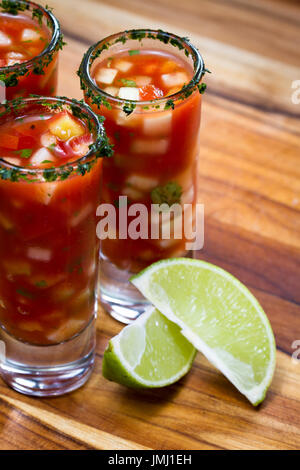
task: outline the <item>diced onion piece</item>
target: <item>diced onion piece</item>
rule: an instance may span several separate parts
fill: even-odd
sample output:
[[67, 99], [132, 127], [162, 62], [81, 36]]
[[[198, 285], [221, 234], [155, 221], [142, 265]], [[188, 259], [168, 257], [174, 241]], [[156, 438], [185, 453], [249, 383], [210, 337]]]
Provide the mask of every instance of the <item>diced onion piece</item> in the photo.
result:
[[14, 259], [8, 259], [10, 260], [5, 260], [3, 261], [3, 265], [5, 270], [8, 274], [13, 276], [20, 275], [25, 275], [29, 276], [31, 273], [31, 268], [29, 263], [25, 261]]
[[39, 40], [40, 40], [41, 36], [38, 32], [34, 30], [29, 28], [25, 28], [22, 32], [21, 39], [23, 41], [28, 41], [35, 42]]
[[118, 72], [119, 71], [113, 68], [100, 68], [97, 72], [95, 76], [95, 79], [97, 83], [101, 83], [108, 84], [108, 85], [112, 84]]
[[113, 65], [120, 71], [125, 73], [129, 71], [131, 69], [132, 65], [132, 63], [128, 61], [121, 59], [117, 59], [119, 60], [115, 60]]
[[71, 311], [76, 310], [78, 310], [87, 307], [90, 302], [93, 296], [93, 292], [90, 287], [86, 287], [86, 288], [82, 290], [77, 294], [74, 296], [70, 303], [70, 307]]
[[146, 136], [157, 137], [168, 136], [171, 130], [172, 122], [172, 118], [173, 114], [171, 110], [166, 112], [152, 113], [152, 115], [145, 116], [143, 120], [143, 131]]
[[119, 92], [119, 88], [117, 87], [112, 86], [108, 86], [108, 87], [103, 88], [103, 92], [104, 91], [108, 94], [115, 97], [117, 96]]
[[147, 192], [151, 190], [158, 185], [159, 182], [156, 178], [148, 177], [136, 174], [131, 174], [127, 179], [126, 183], [131, 187], [137, 188], [138, 190]]
[[127, 115], [124, 111], [120, 110], [116, 110], [115, 119], [116, 124], [120, 126], [136, 128], [141, 121], [141, 119], [139, 115], [135, 113], [131, 113], [130, 115]]
[[6, 308], [6, 307], [2, 299], [0, 299], [0, 307], [4, 309]]
[[33, 320], [29, 320], [29, 321], [18, 322], [18, 328], [19, 328], [25, 331], [30, 332], [39, 331], [43, 331], [43, 329], [42, 325], [38, 322]]
[[118, 94], [119, 98], [123, 99], [128, 100], [138, 101], [140, 97], [139, 93], [139, 89], [135, 87], [121, 87]]
[[172, 60], [168, 60], [164, 62], [160, 68], [160, 71], [164, 74], [170, 73], [175, 71], [177, 69], [178, 65]]
[[0, 214], [0, 226], [1, 226], [6, 230], [12, 230], [14, 227], [14, 225], [12, 221], [5, 215], [1, 213]]
[[7, 66], [11, 66], [21, 62], [22, 61], [27, 58], [22, 54], [23, 53], [13, 52], [13, 51], [6, 54], [7, 62]]
[[85, 131], [82, 125], [76, 121], [67, 113], [66, 113], [49, 123], [49, 129], [52, 134], [64, 141], [74, 137], [83, 135]]
[[49, 147], [49, 146], [57, 143], [57, 139], [56, 139], [55, 135], [54, 135], [47, 131], [47, 132], [42, 135], [40, 141], [42, 146], [45, 147]]
[[47, 262], [51, 260], [52, 254], [51, 250], [45, 248], [35, 247], [30, 247], [29, 249], [28, 247], [27, 254], [28, 258], [38, 261], [40, 261]]
[[0, 31], [0, 48], [1, 46], [4, 47], [9, 46], [11, 43], [12, 42], [8, 35], [7, 36], [4, 32]]
[[75, 292], [75, 290], [73, 286], [69, 283], [68, 282], [64, 282], [54, 288], [52, 292], [53, 298], [55, 301], [59, 302], [63, 302], [71, 298]]
[[122, 191], [122, 195], [124, 195], [128, 197], [129, 199], [134, 201], [136, 200], [140, 200], [144, 197], [144, 193], [134, 188], [130, 187], [125, 187]]
[[34, 166], [42, 166], [46, 165], [42, 163], [45, 161], [53, 161], [55, 160], [54, 157], [49, 150], [44, 147], [42, 147], [34, 153], [30, 160], [31, 164]]
[[21, 162], [20, 159], [11, 157], [4, 157], [4, 160], [9, 163], [13, 165], [21, 166], [20, 165]]
[[149, 154], [163, 154], [167, 152], [169, 142], [168, 139], [135, 139], [132, 143], [131, 151], [134, 153]]
[[70, 223], [71, 227], [75, 227], [85, 220], [85, 218], [92, 213], [93, 208], [92, 204], [88, 204], [84, 207], [72, 218]]
[[72, 319], [69, 319], [55, 331], [47, 336], [48, 340], [55, 343], [59, 343], [67, 339], [69, 339], [81, 330], [85, 325], [85, 320], [75, 319], [70, 318]]
[[163, 74], [161, 77], [162, 81], [165, 86], [169, 88], [177, 86], [183, 86], [183, 85], [188, 83], [188, 77], [186, 73], [182, 72], [173, 72], [175, 73]]
[[147, 76], [142, 76], [142, 75], [140, 76], [136, 76], [131, 79], [136, 83], [136, 84], [139, 88], [140, 87], [146, 86], [150, 84], [152, 80], [151, 77]]
[[36, 200], [41, 203], [45, 205], [48, 205], [51, 201], [54, 195], [57, 188], [58, 183], [53, 182], [49, 183], [43, 182], [42, 183], [38, 183], [34, 184], [35, 191], [34, 195]]

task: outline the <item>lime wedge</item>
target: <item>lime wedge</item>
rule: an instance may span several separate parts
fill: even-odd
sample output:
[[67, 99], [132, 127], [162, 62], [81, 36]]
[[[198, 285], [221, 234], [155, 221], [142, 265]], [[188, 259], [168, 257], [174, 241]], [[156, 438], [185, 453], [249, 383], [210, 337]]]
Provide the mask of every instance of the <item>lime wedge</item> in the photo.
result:
[[163, 387], [177, 381], [190, 370], [196, 351], [190, 343], [180, 332], [180, 328], [155, 309], [150, 308], [133, 323], [127, 326], [116, 336], [110, 340], [103, 359], [103, 376], [108, 379], [130, 387], [139, 388], [148, 388]]
[[229, 273], [218, 267], [203, 261], [183, 258], [165, 260], [155, 263], [131, 279], [132, 282], [148, 300], [170, 320], [177, 324], [181, 329], [181, 333], [221, 371], [253, 405], [258, 405], [264, 398], [273, 376], [276, 352], [275, 342], [271, 326], [262, 308], [256, 299], [244, 285]]

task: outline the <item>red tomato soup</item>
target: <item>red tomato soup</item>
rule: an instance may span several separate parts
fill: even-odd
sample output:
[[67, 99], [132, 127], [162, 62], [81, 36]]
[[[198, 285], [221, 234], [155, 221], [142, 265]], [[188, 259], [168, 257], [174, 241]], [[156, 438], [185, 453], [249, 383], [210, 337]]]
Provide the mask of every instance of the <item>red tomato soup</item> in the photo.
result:
[[[83, 329], [92, 318], [95, 308], [95, 291], [98, 245], [96, 234], [96, 209], [99, 202], [101, 159], [96, 159], [90, 171], [70, 173], [71, 165], [90, 151], [89, 147], [96, 139], [85, 121], [76, 117], [67, 109], [49, 109], [43, 105], [26, 112], [20, 109], [17, 116], [11, 116], [0, 123], [0, 171], [0, 272], [0, 321], [7, 331], [19, 339], [35, 344], [54, 344], [68, 339]], [[54, 179], [53, 174], [61, 168], [60, 178]]]
[[[192, 204], [191, 218], [195, 218], [197, 163], [199, 148], [199, 136], [201, 97], [197, 89], [191, 93], [189, 97], [178, 101], [173, 109], [171, 104], [162, 108], [155, 105], [155, 101], [143, 107], [143, 102], [165, 98], [165, 102], [190, 82], [194, 74], [192, 66], [176, 55], [165, 51], [141, 49], [130, 49], [113, 54], [101, 62], [101, 55], [97, 64], [91, 68], [91, 75], [95, 85], [106, 93], [110, 106], [95, 106], [86, 91], [86, 98], [95, 111], [105, 116], [105, 126], [109, 137], [114, 146], [115, 157], [104, 162], [103, 173], [102, 202], [116, 204], [119, 196], [127, 196], [128, 206], [134, 203], [144, 203], [149, 211], [152, 203], [168, 203]], [[101, 248], [103, 257], [119, 268], [131, 272], [137, 272], [157, 260], [174, 256], [185, 256], [186, 252], [185, 245], [187, 240], [184, 235], [179, 239], [162, 239], [161, 230], [159, 239], [120, 239], [104, 239]], [[129, 104], [131, 100], [142, 103], [128, 116], [116, 101], [111, 101], [108, 95], [117, 98], [121, 98]]]
[[6, 85], [6, 99], [13, 99], [19, 97], [24, 97], [30, 94], [37, 94], [47, 96], [55, 95], [57, 82], [57, 52], [60, 47], [60, 40], [59, 25], [52, 13], [45, 10], [37, 5], [34, 11], [32, 6], [28, 3], [28, 11], [17, 11], [15, 15], [7, 11], [2, 11], [0, 6], [0, 73], [1, 79]]

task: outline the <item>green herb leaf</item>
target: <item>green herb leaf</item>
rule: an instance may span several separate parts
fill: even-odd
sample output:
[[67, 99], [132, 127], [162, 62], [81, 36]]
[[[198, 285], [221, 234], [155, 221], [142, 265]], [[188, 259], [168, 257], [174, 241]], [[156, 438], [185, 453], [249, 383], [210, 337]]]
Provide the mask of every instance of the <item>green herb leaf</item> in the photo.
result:
[[155, 188], [151, 191], [151, 199], [154, 204], [162, 204], [166, 203], [170, 206], [176, 203], [180, 203], [182, 192], [182, 187], [176, 182], [170, 182], [163, 186], [159, 186]]
[[43, 288], [43, 287], [47, 287], [48, 285], [46, 281], [44, 280], [40, 280], [42, 281], [37, 281], [35, 284], [35, 286]]
[[128, 52], [130, 56], [136, 55], [140, 53], [140, 51], [138, 50], [129, 50]]
[[165, 110], [172, 109], [176, 108], [175, 107], [174, 101], [172, 99], [168, 99], [165, 104]]
[[20, 154], [18, 155], [22, 158], [30, 158], [32, 154], [33, 150], [31, 149], [22, 149], [14, 152], [17, 154]]
[[120, 79], [120, 80], [125, 87], [137, 87], [136, 81], [135, 83], [133, 80], [131, 80], [123, 78]]
[[16, 289], [16, 292], [20, 295], [27, 298], [32, 299], [34, 298], [34, 295], [30, 292], [23, 288], [20, 288]]
[[202, 94], [206, 91], [207, 86], [206, 83], [200, 83], [198, 86], [199, 93]]

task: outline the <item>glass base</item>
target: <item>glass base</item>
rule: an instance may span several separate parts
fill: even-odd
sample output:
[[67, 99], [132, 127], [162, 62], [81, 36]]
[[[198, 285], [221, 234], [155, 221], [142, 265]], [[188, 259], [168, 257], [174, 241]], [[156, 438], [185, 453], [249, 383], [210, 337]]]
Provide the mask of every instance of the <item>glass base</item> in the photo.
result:
[[120, 270], [109, 261], [102, 257], [100, 265], [100, 282], [98, 295], [103, 308], [114, 318], [122, 323], [129, 324], [139, 317], [147, 308], [150, 304], [129, 281], [130, 277], [136, 274], [124, 270]]
[[43, 397], [56, 396], [70, 392], [82, 386], [88, 379], [93, 369], [95, 354], [95, 317], [86, 327], [86, 328], [69, 340], [59, 344], [52, 345], [38, 346], [22, 342], [13, 337], [3, 329], [0, 329], [1, 357], [1, 366], [0, 370], [3, 380], [11, 387], [15, 390], [26, 395]]

